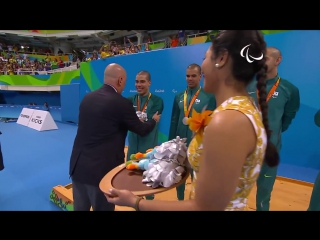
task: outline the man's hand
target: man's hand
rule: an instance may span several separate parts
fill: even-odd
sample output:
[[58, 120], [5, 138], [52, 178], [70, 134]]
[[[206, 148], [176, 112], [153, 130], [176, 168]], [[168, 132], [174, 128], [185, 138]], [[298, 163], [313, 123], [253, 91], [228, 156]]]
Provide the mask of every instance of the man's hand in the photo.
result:
[[142, 122], [146, 122], [141, 118], [138, 119]]
[[153, 116], [152, 119], [153, 119], [157, 122], [161, 121], [160, 120], [161, 114], [158, 114], [158, 110]]

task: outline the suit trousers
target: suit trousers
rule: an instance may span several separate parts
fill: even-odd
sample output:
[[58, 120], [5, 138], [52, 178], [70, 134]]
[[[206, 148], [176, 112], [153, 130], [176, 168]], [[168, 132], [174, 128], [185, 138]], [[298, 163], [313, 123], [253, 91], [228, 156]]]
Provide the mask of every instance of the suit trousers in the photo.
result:
[[76, 181], [73, 180], [72, 183], [73, 193], [74, 207], [74, 211], [90, 211], [91, 206], [92, 207], [94, 212], [95, 211], [114, 211], [115, 209], [115, 205], [108, 202], [104, 194], [100, 189], [98, 186], [96, 186], [80, 183]]

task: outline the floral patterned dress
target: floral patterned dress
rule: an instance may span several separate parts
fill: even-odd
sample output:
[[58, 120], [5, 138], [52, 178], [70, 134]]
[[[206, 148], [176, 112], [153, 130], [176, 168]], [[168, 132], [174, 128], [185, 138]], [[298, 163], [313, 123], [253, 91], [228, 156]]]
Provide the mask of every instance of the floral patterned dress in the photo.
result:
[[[241, 112], [246, 115], [254, 127], [257, 138], [257, 143], [254, 151], [246, 160], [243, 166], [236, 191], [226, 209], [226, 211], [237, 211], [246, 210], [248, 197], [259, 175], [264, 156], [265, 151], [267, 144], [267, 136], [262, 121], [261, 114], [254, 102], [252, 98], [244, 96], [236, 96], [227, 100], [218, 107], [213, 113], [214, 114], [226, 110], [236, 110]], [[202, 136], [204, 127], [201, 134], [201, 129], [195, 129], [190, 123], [190, 130], [198, 130], [198, 131], [188, 147], [188, 159], [192, 168], [194, 171], [194, 178], [190, 195], [190, 199], [194, 199], [195, 195], [195, 190], [197, 182], [197, 175], [199, 171], [202, 158], [202, 152], [203, 148], [202, 141]], [[193, 114], [191, 118], [194, 118]], [[206, 124], [208, 126], [208, 120]]]

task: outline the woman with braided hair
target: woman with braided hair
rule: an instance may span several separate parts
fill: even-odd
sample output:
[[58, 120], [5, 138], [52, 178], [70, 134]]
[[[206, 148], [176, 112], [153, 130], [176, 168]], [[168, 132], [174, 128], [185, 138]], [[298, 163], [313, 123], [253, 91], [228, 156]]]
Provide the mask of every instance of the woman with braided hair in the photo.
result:
[[[129, 191], [125, 190], [111, 189], [106, 195], [108, 201], [117, 205], [133, 207], [137, 210], [146, 211], [156, 211], [221, 210], [246, 210], [247, 199], [259, 175], [263, 161], [270, 167], [279, 165], [279, 156], [275, 147], [269, 140], [270, 134], [268, 120], [268, 106], [266, 102], [266, 69], [265, 62], [266, 44], [260, 30], [223, 30], [213, 40], [211, 46], [206, 53], [202, 66], [204, 77], [204, 90], [216, 95], [217, 109], [212, 113], [204, 112], [203, 124], [196, 133], [188, 148], [188, 160], [194, 171], [194, 179], [190, 199], [185, 201], [147, 201], [135, 196]], [[259, 92], [259, 108], [255, 105], [254, 100], [247, 94], [246, 87], [252, 80], [257, 75], [257, 88]], [[193, 130], [195, 123], [191, 122], [193, 117], [187, 122]]]

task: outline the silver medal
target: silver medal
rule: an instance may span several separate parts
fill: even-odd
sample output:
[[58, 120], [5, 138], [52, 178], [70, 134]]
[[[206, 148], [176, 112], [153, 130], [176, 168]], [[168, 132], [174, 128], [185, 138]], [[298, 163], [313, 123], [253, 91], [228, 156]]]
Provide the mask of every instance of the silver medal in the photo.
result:
[[188, 125], [187, 120], [189, 119], [186, 117], [184, 117], [182, 121], [182, 122], [184, 125]]

